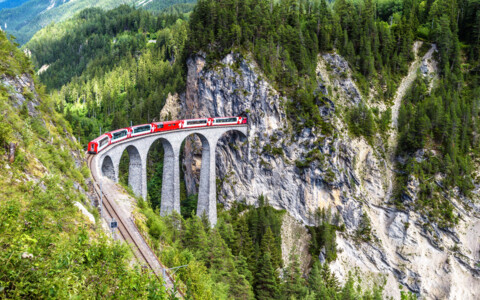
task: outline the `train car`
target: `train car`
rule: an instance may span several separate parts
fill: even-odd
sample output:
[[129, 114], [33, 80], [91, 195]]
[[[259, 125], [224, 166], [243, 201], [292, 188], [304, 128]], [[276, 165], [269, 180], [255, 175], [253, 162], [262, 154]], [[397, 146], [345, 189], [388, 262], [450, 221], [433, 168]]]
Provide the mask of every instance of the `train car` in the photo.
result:
[[110, 137], [108, 134], [104, 134], [99, 137], [95, 139], [88, 144], [88, 153], [92, 154], [96, 154], [98, 153], [110, 144]]
[[120, 129], [107, 133], [110, 137], [110, 144], [113, 144], [121, 141], [126, 139], [130, 137], [131, 133], [131, 128], [123, 128], [121, 129]]
[[233, 125], [247, 124], [247, 118], [245, 117], [218, 117], [212, 119], [211, 126]]
[[144, 124], [142, 125], [138, 125], [131, 127], [130, 128], [130, 136], [128, 137], [133, 137], [140, 136], [151, 133], [153, 133], [155, 129], [156, 128], [154, 124]]
[[202, 127], [211, 126], [212, 118], [203, 118], [199, 119], [189, 119], [181, 121], [184, 123], [181, 126], [181, 128], [185, 129], [186, 128], [195, 128]]
[[181, 123], [183, 121], [178, 121], [169, 121], [153, 123], [151, 124], [155, 127], [153, 132], [160, 132], [173, 130], [180, 129]]

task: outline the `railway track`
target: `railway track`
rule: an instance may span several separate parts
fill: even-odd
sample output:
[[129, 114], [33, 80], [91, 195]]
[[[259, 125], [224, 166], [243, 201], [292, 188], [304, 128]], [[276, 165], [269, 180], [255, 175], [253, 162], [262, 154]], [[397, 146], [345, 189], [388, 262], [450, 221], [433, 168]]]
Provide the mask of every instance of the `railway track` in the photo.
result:
[[[121, 213], [112, 199], [98, 187], [96, 170], [91, 165], [94, 156], [87, 154], [87, 162], [92, 174], [95, 194], [102, 199], [104, 213], [106, 213], [110, 220], [113, 218], [117, 221], [118, 227], [118, 231], [122, 239], [129, 245], [137, 260], [141, 263], [145, 263], [147, 267], [151, 270], [156, 277], [163, 280], [167, 289], [173, 291], [174, 281], [170, 274], [164, 271], [166, 268], [158, 259], [152, 250], [143, 238], [137, 228], [134, 222], [123, 217]], [[183, 294], [179, 289], [177, 292], [177, 296], [184, 298]], [[131, 222], [130, 226], [126, 223], [129, 221]]]

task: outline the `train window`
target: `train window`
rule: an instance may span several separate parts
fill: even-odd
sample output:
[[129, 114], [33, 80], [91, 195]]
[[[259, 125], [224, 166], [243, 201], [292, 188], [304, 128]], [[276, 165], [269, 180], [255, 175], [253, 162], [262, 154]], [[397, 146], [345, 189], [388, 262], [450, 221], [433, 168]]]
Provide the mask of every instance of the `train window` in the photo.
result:
[[175, 126], [175, 124], [168, 124], [168, 128], [169, 127]]
[[127, 135], [127, 131], [125, 130], [121, 131], [118, 132], [114, 133], [113, 134], [113, 138], [114, 140], [119, 139], [126, 136]]
[[147, 132], [145, 131], [150, 131], [150, 125], [145, 125], [147, 126], [143, 126], [134, 128], [134, 134], [138, 133]]
[[193, 120], [187, 121], [187, 125], [191, 125], [206, 124], [207, 122], [207, 120], [205, 119], [201, 120]]
[[[108, 137], [106, 137], [99, 142], [99, 147], [102, 147], [108, 143]], [[93, 148], [93, 145], [92, 146]]]
[[158, 123], [156, 124], [157, 128], [161, 128], [160, 129], [164, 127], [163, 123]]
[[226, 123], [237, 122], [237, 118], [236, 117], [234, 118], [229, 118], [219, 119], [215, 119], [215, 123]]

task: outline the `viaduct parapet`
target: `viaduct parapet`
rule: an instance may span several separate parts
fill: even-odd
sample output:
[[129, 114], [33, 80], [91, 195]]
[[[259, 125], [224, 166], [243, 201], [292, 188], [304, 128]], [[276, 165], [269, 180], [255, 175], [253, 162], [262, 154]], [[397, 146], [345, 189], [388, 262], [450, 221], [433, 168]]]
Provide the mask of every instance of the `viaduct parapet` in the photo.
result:
[[216, 178], [215, 157], [217, 142], [224, 134], [230, 131], [237, 131], [247, 137], [247, 125], [232, 125], [234, 126], [207, 127], [177, 130], [170, 132], [161, 132], [128, 139], [110, 146], [96, 156], [94, 165], [97, 169], [97, 174], [101, 174], [116, 182], [119, 180], [119, 166], [122, 155], [126, 149], [130, 159], [128, 184], [136, 195], [147, 199], [147, 161], [148, 153], [153, 143], [159, 140], [163, 144], [164, 152], [164, 158], [160, 215], [167, 215], [175, 211], [180, 212], [180, 177], [179, 160], [181, 145], [186, 138], [193, 134], [197, 135], [202, 143], [202, 157], [199, 188], [197, 212], [199, 216], [206, 214], [211, 225], [215, 225], [217, 221], [216, 198]]

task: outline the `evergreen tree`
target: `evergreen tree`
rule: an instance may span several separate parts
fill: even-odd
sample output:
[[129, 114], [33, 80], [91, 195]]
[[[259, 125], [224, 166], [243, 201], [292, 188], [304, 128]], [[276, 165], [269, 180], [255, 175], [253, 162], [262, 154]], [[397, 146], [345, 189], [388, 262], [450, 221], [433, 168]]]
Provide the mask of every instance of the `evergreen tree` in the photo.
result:
[[290, 253], [290, 263], [287, 267], [283, 274], [283, 278], [284, 282], [282, 285], [282, 298], [285, 299], [303, 299], [307, 293], [307, 289], [305, 280], [302, 276], [302, 274], [299, 263], [299, 259], [297, 255], [294, 255], [295, 249]]
[[184, 247], [192, 249], [198, 251], [204, 251], [207, 247], [207, 237], [204, 226], [201, 220], [198, 216], [193, 216], [186, 220], [185, 227], [185, 233], [182, 240]]
[[255, 274], [255, 293], [257, 299], [277, 299], [279, 295], [279, 289], [277, 279], [277, 274], [273, 266], [271, 256], [269, 252], [264, 252], [259, 260], [257, 270]]
[[260, 251], [262, 252], [260, 253], [270, 253], [272, 264], [274, 268], [278, 268], [282, 266], [281, 250], [277, 245], [276, 241], [270, 228], [271, 227], [267, 227], [266, 232], [262, 239]]

